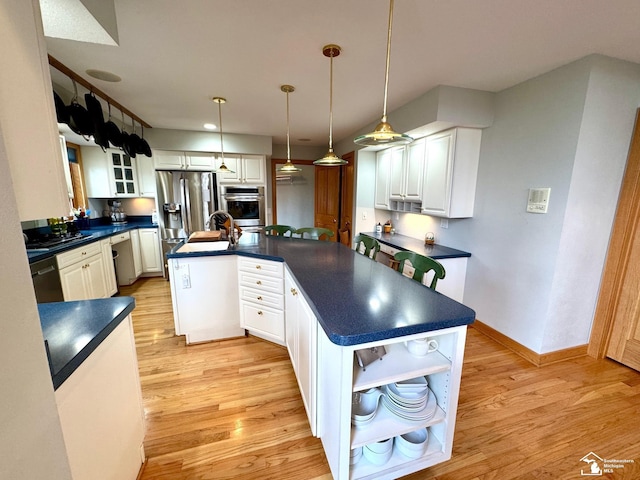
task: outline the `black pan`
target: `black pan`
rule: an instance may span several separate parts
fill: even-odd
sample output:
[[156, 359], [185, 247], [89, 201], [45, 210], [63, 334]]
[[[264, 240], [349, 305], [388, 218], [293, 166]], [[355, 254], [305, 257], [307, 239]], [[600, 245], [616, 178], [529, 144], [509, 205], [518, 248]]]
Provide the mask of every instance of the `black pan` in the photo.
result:
[[98, 145], [102, 147], [105, 152], [109, 145], [109, 141], [106, 132], [102, 108], [99, 101], [92, 92], [85, 94], [85, 102], [94, 127], [94, 142]]
[[122, 147], [122, 134], [120, 130], [117, 126], [111, 119], [111, 107], [108, 101], [108, 120], [105, 124], [105, 128], [106, 136], [108, 140], [113, 146], [118, 147]]
[[135, 151], [132, 152], [130, 148], [130, 143], [129, 138], [130, 136], [125, 130], [124, 116], [123, 112], [121, 112], [122, 120], [122, 124], [123, 126], [121, 134], [122, 146], [122, 148], [125, 153], [126, 154], [132, 158], [135, 158]]
[[141, 138], [139, 144], [138, 154], [139, 153], [143, 154], [148, 157], [152, 157], [152, 152], [150, 147], [148, 143], [144, 138], [144, 128], [141, 124], [141, 131], [142, 129]]
[[70, 118], [69, 127], [76, 133], [87, 137], [93, 135], [94, 131], [93, 123], [88, 112], [77, 100], [77, 87], [75, 81], [72, 80], [74, 88], [74, 96], [70, 104], [65, 109]]
[[135, 158], [138, 151], [138, 145], [141, 139], [135, 132], [135, 123], [132, 117], [132, 129], [133, 133], [130, 134], [127, 143], [126, 141], [129, 152], [129, 155], [133, 158]]
[[68, 124], [70, 119], [64, 103], [60, 96], [54, 91], [53, 93], [56, 113], [57, 121], [59, 123]]

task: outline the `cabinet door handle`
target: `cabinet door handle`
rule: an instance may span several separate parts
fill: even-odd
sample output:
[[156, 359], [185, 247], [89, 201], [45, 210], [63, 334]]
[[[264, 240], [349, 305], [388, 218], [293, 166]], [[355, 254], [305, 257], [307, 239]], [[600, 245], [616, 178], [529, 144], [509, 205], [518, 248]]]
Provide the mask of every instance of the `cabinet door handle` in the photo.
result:
[[256, 269], [260, 270], [261, 269], [261, 265], [256, 265]]
[[256, 281], [257, 286], [258, 285], [262, 285], [262, 283], [259, 279], [258, 281]]
[[262, 316], [263, 314], [263, 313], [261, 310], [257, 312], [258, 314], [258, 315]]
[[88, 252], [85, 251], [81, 252], [81, 255], [86, 255], [87, 253]]
[[291, 288], [290, 290], [293, 296], [294, 294], [294, 296], [297, 295], [298, 292], [297, 291], [295, 288]]

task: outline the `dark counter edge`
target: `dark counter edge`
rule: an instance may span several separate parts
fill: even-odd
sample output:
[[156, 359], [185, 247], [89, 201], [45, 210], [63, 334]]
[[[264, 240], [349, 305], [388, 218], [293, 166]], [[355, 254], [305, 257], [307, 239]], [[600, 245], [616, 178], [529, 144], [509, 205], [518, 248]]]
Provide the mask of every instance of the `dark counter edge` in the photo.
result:
[[437, 260], [442, 259], [467, 257], [471, 257], [471, 253], [438, 244], [427, 245], [422, 241], [414, 238], [399, 234], [368, 232], [361, 232], [360, 234], [376, 239], [379, 242], [399, 250], [410, 251], [428, 256]]
[[[132, 312], [135, 307], [135, 299], [132, 297], [112, 297], [114, 298], [102, 300], [116, 300], [121, 301], [126, 299], [126, 303], [115, 317], [105, 325], [103, 329], [99, 332], [58, 372], [54, 374], [48, 349], [45, 338], [45, 346], [53, 383], [54, 390], [58, 389], [97, 348], [122, 321]], [[78, 301], [38, 304], [39, 313], [41, 317], [46, 314], [47, 310], [53, 308], [58, 308], [61, 303], [68, 304], [69, 308], [72, 308], [79, 303], [95, 301], [93, 300]]]
[[[296, 278], [297, 283], [323, 330], [332, 343], [341, 346], [351, 346], [388, 339], [450, 328], [475, 323], [475, 310], [469, 309], [471, 316], [459, 317], [456, 321], [436, 322], [430, 323], [428, 330], [423, 329], [425, 324], [402, 327], [391, 330], [381, 331], [369, 334], [361, 334], [354, 336], [337, 335], [329, 329], [316, 309], [314, 303]], [[295, 273], [289, 268], [285, 258], [256, 252], [237, 250], [232, 247], [228, 250], [222, 250], [206, 252], [191, 252], [185, 253], [176, 251], [185, 243], [181, 242], [166, 254], [168, 258], [194, 258], [201, 257], [234, 255], [269, 260], [283, 263], [292, 276], [296, 277]], [[448, 258], [469, 257], [470, 253], [455, 250], [466, 255], [453, 255]], [[443, 247], [450, 250], [449, 247]]]

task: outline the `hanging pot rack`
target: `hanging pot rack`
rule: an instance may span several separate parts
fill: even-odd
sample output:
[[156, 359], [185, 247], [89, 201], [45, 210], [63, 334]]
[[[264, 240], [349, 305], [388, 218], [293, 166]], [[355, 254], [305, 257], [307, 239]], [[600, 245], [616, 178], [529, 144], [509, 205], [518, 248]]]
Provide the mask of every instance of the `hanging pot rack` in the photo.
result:
[[150, 125], [121, 104], [80, 76], [52, 56], [48, 55], [49, 66], [50, 65], [74, 81], [88, 89], [88, 90], [104, 100], [109, 104], [115, 107], [144, 127], [149, 128], [153, 127]]

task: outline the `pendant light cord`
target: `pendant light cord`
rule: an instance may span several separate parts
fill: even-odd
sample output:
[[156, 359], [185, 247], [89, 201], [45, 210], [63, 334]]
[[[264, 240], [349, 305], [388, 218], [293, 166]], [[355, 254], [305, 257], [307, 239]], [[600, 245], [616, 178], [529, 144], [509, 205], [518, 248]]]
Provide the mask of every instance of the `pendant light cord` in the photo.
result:
[[221, 110], [221, 101], [218, 102], [219, 110], [219, 118], [220, 134], [220, 138], [221, 156], [222, 160], [221, 163], [224, 164], [224, 158], [223, 137], [222, 119]]
[[285, 93], [286, 93], [286, 102], [287, 124], [287, 162], [290, 162], [290, 135], [289, 104], [289, 90], [287, 89]]
[[329, 152], [333, 152], [332, 143], [332, 129], [333, 117], [332, 108], [333, 86], [333, 63], [334, 51], [335, 50], [331, 49], [330, 54], [330, 110], [329, 133]]
[[386, 58], [385, 79], [384, 90], [383, 113], [382, 122], [387, 122], [387, 104], [388, 84], [389, 80], [390, 58], [392, 28], [393, 12], [394, 0], [390, 0], [389, 20], [388, 27], [388, 34], [387, 49]]

